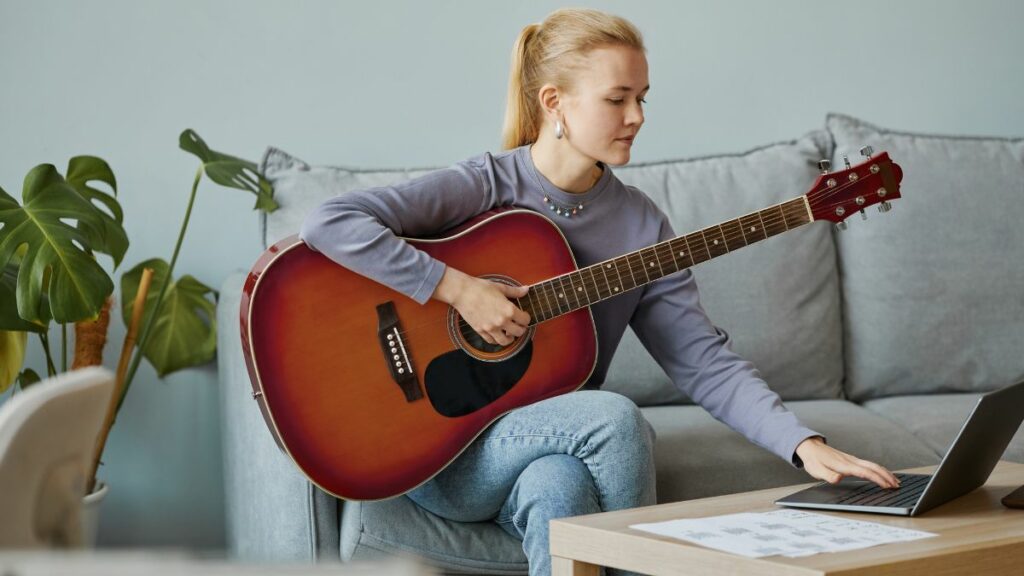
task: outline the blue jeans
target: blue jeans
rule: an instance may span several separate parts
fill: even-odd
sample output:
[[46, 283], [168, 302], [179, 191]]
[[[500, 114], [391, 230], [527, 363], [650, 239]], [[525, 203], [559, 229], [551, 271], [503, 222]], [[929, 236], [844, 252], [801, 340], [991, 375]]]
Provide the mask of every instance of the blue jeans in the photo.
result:
[[407, 494], [415, 503], [435, 514], [456, 521], [473, 522], [493, 520], [513, 536], [522, 540], [531, 576], [549, 575], [551, 571], [548, 526], [551, 519], [655, 504], [654, 431], [633, 402], [617, 393], [601, 391], [578, 391], [545, 400], [510, 412], [491, 425], [448, 467], [428, 482]]

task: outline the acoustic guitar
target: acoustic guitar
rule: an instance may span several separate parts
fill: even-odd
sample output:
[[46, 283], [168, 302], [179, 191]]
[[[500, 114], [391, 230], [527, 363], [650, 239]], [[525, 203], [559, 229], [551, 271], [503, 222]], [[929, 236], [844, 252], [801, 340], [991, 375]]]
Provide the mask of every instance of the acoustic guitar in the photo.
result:
[[665, 276], [820, 219], [845, 227], [845, 218], [875, 204], [888, 212], [888, 201], [898, 198], [902, 171], [884, 152], [874, 154], [865, 146], [863, 163], [830, 173], [826, 160], [810, 191], [792, 200], [580, 269], [559, 227], [542, 214], [518, 208], [483, 214], [436, 239], [404, 239], [425, 252], [465, 273], [503, 283], [529, 286], [528, 294], [514, 302], [532, 318], [526, 333], [508, 346], [487, 344], [450, 306], [434, 299], [422, 305], [404, 295], [337, 264], [293, 236], [273, 245], [257, 261], [245, 281], [240, 311], [242, 344], [255, 398], [274, 439], [312, 483], [336, 497], [353, 500], [378, 500], [400, 495], [424, 483], [453, 461], [490, 423], [515, 408], [581, 388], [593, 371], [597, 358], [596, 332], [589, 305], [644, 286]]

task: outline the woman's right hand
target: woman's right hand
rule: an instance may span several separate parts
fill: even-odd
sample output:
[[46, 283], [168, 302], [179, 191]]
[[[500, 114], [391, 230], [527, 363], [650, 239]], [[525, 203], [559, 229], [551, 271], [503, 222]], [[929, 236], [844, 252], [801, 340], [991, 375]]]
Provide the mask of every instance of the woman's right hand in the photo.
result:
[[517, 307], [510, 299], [524, 297], [528, 292], [528, 286], [512, 286], [480, 278], [470, 276], [449, 266], [434, 292], [433, 297], [452, 305], [469, 325], [488, 343], [506, 346], [525, 333], [530, 321], [529, 314]]

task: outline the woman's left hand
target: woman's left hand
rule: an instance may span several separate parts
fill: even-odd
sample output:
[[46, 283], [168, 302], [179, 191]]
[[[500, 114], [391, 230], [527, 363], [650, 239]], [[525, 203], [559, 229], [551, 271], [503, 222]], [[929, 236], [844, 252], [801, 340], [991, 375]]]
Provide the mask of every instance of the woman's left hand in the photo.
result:
[[896, 488], [900, 485], [898, 479], [887, 469], [873, 462], [863, 460], [828, 446], [820, 435], [805, 439], [796, 449], [796, 453], [802, 461], [805, 469], [812, 476], [832, 484], [840, 482], [844, 477], [851, 476], [868, 480], [874, 482], [883, 488]]

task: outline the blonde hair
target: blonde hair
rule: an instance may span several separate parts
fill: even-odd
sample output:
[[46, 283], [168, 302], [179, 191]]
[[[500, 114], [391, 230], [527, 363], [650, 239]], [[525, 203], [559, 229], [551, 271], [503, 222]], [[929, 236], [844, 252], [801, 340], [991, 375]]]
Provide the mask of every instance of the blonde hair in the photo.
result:
[[508, 98], [502, 138], [503, 149], [509, 149], [536, 142], [542, 123], [542, 113], [537, 95], [543, 85], [549, 83], [565, 90], [572, 90], [574, 75], [582, 66], [587, 53], [596, 48], [608, 46], [627, 46], [646, 52], [640, 32], [634, 25], [621, 17], [590, 9], [567, 8], [554, 11], [540, 24], [530, 24], [522, 29], [513, 49], [508, 91]]

